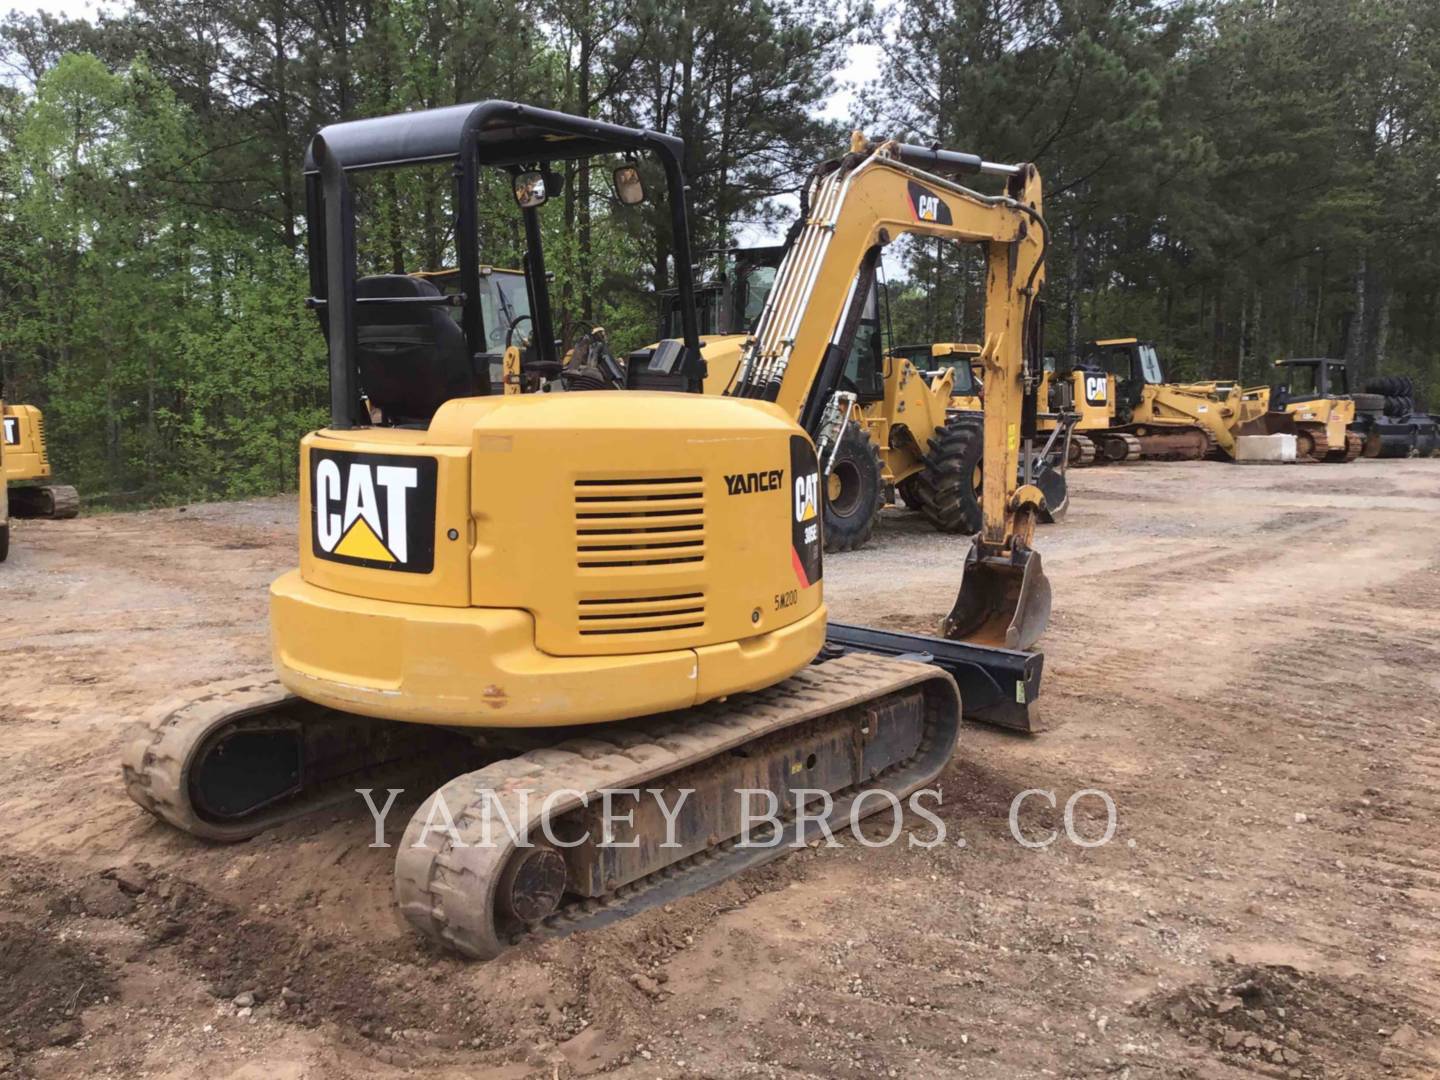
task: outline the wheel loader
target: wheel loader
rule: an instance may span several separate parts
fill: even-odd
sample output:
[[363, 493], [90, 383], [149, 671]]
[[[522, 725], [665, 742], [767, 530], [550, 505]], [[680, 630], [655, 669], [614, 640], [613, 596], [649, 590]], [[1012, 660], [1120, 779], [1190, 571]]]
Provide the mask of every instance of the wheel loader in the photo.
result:
[[66, 519], [76, 517], [79, 509], [79, 496], [74, 486], [47, 484], [51, 476], [51, 468], [46, 451], [42, 412], [32, 405], [5, 405], [1, 418], [6, 457], [5, 480], [11, 485], [10, 510], [16, 518], [47, 518]]
[[[688, 893], [782, 854], [780, 841], [838, 823], [875, 788], [900, 797], [933, 781], [950, 760], [964, 715], [1026, 727], [1043, 659], [1030, 648], [1047, 623], [1051, 592], [1030, 538], [1043, 493], [1017, 480], [1032, 428], [1045, 233], [1036, 170], [889, 142], [848, 156], [809, 185], [815, 232], [789, 253], [730, 394], [706, 394], [690, 260], [682, 142], [665, 135], [504, 101], [331, 124], [312, 138], [305, 163], [311, 306], [321, 315], [330, 353], [331, 423], [301, 441], [299, 566], [270, 586], [270, 624], [275, 675], [209, 688], [158, 709], [124, 752], [124, 783], [133, 800], [158, 817], [199, 837], [233, 842], [426, 764], [458, 772], [421, 804], [396, 849], [395, 894], [402, 915], [421, 933], [472, 958], [494, 957], [518, 937], [591, 928]], [[830, 315], [851, 300], [857, 269], [898, 232], [945, 233], [988, 250], [984, 527], [969, 548], [941, 637], [830, 624], [823, 596], [821, 464], [806, 426], [827, 405], [786, 372], [843, 363]], [[630, 206], [647, 198], [636, 163], [643, 154], [664, 177], [683, 333], [655, 345], [640, 389], [615, 390], [564, 375], [548, 297], [540, 214], [560, 183], [556, 161], [610, 157], [617, 203]], [[459, 291], [448, 295], [417, 277], [357, 275], [351, 176], [362, 169], [446, 167], [454, 175]], [[520, 378], [547, 380], [541, 393], [499, 393], [479, 293], [476, 183], [482, 168], [508, 174], [528, 240], [524, 259], [536, 333], [520, 356]], [[744, 842], [744, 790], [771, 794], [778, 816]], [[1005, 177], [1006, 194], [980, 197], [951, 178], [977, 169]]]

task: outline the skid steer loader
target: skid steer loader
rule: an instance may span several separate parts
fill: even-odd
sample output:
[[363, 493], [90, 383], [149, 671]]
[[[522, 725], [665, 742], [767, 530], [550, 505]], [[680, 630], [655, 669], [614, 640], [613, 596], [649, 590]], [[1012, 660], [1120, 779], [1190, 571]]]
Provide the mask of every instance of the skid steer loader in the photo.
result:
[[47, 484], [51, 476], [51, 468], [46, 451], [42, 413], [32, 405], [5, 405], [1, 419], [6, 458], [5, 479], [11, 486], [10, 511], [16, 518], [47, 518], [66, 519], [76, 517], [79, 509], [79, 496], [74, 486]]
[[[490, 102], [330, 125], [312, 139], [305, 162], [312, 305], [322, 315], [330, 354], [331, 424], [302, 440], [299, 566], [270, 587], [274, 676], [243, 680], [161, 707], [131, 741], [122, 761], [126, 790], [147, 811], [199, 837], [235, 841], [428, 763], [459, 771], [419, 807], [396, 850], [395, 891], [400, 911], [418, 931], [470, 957], [493, 957], [519, 935], [570, 933], [667, 901], [781, 854], [780, 840], [842, 821], [866, 790], [901, 796], [934, 780], [950, 759], [964, 714], [1024, 728], [1043, 662], [1031, 647], [1047, 622], [1051, 592], [1030, 541], [1042, 493], [1018, 481], [1022, 449], [1031, 438], [1044, 229], [1035, 169], [889, 143], [849, 156], [812, 180], [813, 231], [788, 254], [730, 394], [706, 394], [690, 267], [682, 142], [669, 136], [507, 102]], [[939, 638], [830, 624], [822, 595], [821, 469], [810, 433], [793, 416], [825, 411], [788, 372], [844, 362], [831, 330], [850, 300], [857, 269], [898, 231], [942, 232], [988, 249], [985, 522], [959, 573], [959, 592]], [[614, 191], [623, 205], [645, 198], [635, 158], [652, 156], [666, 180], [683, 334], [658, 343], [644, 371], [650, 390], [615, 390], [564, 377], [543, 268], [540, 215], [559, 178], [549, 167], [560, 159], [619, 155]], [[357, 276], [351, 173], [408, 166], [454, 170], [460, 291], [448, 295], [418, 278]], [[541, 393], [497, 393], [479, 293], [475, 183], [482, 167], [509, 173], [525, 228], [534, 339], [520, 354], [520, 377], [547, 380]], [[746, 791], [770, 792], [778, 816], [741, 844]], [[978, 196], [949, 177], [978, 169], [1006, 177], [1006, 195]]]

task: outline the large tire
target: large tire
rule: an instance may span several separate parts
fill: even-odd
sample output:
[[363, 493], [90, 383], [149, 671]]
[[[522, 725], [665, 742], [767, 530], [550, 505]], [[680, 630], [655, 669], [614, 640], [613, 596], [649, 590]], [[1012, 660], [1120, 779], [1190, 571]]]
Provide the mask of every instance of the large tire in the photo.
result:
[[[826, 495], [824, 506], [824, 547], [826, 552], [845, 552], [860, 548], [870, 539], [883, 499], [883, 473], [878, 451], [862, 427], [852, 423], [846, 425], [830, 466], [830, 473], [825, 483]], [[821, 466], [829, 459], [826, 454]]]
[[924, 515], [939, 532], [950, 534], [972, 534], [980, 531], [982, 520], [979, 477], [983, 450], [983, 421], [958, 417], [950, 421], [929, 440], [930, 452], [916, 486]]
[[1369, 393], [1358, 393], [1351, 395], [1357, 412], [1372, 413], [1383, 413], [1386, 404], [1385, 395]]

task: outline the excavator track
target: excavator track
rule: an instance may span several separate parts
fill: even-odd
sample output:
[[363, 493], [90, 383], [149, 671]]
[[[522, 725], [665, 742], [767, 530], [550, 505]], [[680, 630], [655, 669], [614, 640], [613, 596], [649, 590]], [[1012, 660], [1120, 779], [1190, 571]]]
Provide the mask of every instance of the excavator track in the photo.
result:
[[1120, 464], [1138, 461], [1142, 453], [1142, 444], [1136, 436], [1122, 432], [1106, 432], [1095, 437], [1099, 454], [1098, 460], [1107, 464]]
[[1137, 431], [1132, 433], [1139, 439], [1141, 454], [1146, 460], [1201, 460], [1214, 445], [1213, 437], [1203, 428], [1197, 425], [1169, 425], [1153, 424], [1144, 429], [1143, 433]]
[[1086, 435], [1076, 432], [1071, 437], [1067, 463], [1069, 467], [1081, 467], [1093, 465], [1096, 461], [1097, 449], [1094, 441]]
[[1330, 451], [1329, 442], [1324, 425], [1300, 425], [1297, 437], [1297, 459], [1306, 459], [1316, 462], [1325, 462]]
[[1324, 460], [1328, 462], [1339, 463], [1346, 463], [1356, 460], [1361, 454], [1365, 446], [1365, 439], [1356, 432], [1347, 431], [1345, 437], [1345, 445], [1343, 449], [1331, 450], [1326, 453]]
[[167, 702], [151, 712], [123, 750], [122, 772], [127, 793], [142, 808], [183, 831], [211, 841], [237, 842], [326, 806], [351, 799], [373, 773], [383, 770], [387, 783], [400, 775], [433, 771], [435, 760], [454, 762], [456, 752], [476, 759], [472, 740], [446, 729], [381, 721], [325, 708], [296, 697], [269, 675], [216, 684], [194, 697]]
[[[605, 925], [638, 911], [691, 893], [786, 853], [800, 831], [790, 786], [834, 798], [828, 824], [885, 809], [889, 798], [861, 797], [861, 790], [881, 789], [900, 799], [939, 776], [954, 751], [960, 713], [958, 690], [950, 677], [932, 665], [857, 653], [811, 666], [774, 687], [651, 720], [608, 726], [545, 749], [535, 750], [452, 779], [422, 804], [407, 828], [396, 857], [396, 897], [402, 913], [421, 933], [469, 957], [487, 960], [527, 935], [553, 936]], [[697, 795], [673, 810], [679, 820], [674, 849], [648, 843], [641, 848], [595, 845], [597, 792], [630, 789], [638, 795], [628, 807], [636, 837], [665, 823], [639, 793], [662, 791], [669, 807], [687, 787]], [[749, 845], [739, 843], [737, 788], [775, 791], [779, 843], [765, 847], [758, 832]], [[808, 816], [799, 843], [822, 828]], [[555, 841], [542, 839], [542, 824], [550, 826]], [[583, 825], [589, 843], [575, 837]]]
[[9, 495], [11, 515], [18, 518], [36, 518], [69, 519], [79, 515], [79, 497], [76, 488], [66, 485], [32, 487], [24, 486], [13, 488]]

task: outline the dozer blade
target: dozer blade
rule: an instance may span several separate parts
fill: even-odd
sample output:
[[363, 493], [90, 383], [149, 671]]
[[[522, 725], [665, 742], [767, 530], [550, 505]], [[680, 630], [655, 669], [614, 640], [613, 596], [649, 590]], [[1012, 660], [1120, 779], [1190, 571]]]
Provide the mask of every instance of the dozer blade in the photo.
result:
[[1048, 623], [1051, 606], [1051, 587], [1043, 572], [1038, 552], [1018, 548], [1011, 557], [980, 557], [977, 540], [966, 559], [960, 588], [954, 605], [942, 628], [944, 637], [974, 644], [1011, 649], [1028, 649], [1040, 637]]
[[1237, 436], [1282, 434], [1297, 434], [1299, 430], [1293, 413], [1271, 411], [1236, 426], [1233, 433]]

